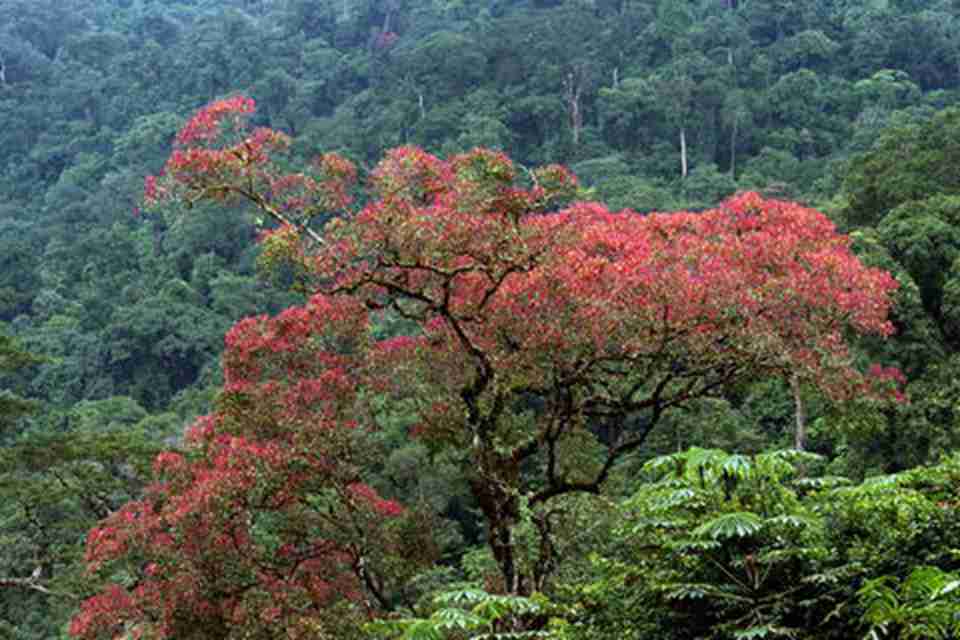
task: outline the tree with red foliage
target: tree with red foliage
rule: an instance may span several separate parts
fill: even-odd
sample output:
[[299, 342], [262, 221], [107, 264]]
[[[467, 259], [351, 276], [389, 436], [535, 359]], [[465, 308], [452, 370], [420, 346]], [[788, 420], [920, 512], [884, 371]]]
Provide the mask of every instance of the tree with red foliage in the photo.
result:
[[[170, 454], [158, 460], [160, 480], [143, 500], [119, 512], [91, 534], [87, 555], [95, 568], [108, 560], [128, 562], [136, 587], [113, 587], [89, 602], [74, 622], [74, 634], [94, 638], [122, 624], [151, 625], [165, 638], [215, 619], [218, 638], [251, 619], [282, 618], [290, 630], [336, 599], [388, 606], [384, 574], [372, 574], [400, 544], [392, 535], [406, 512], [362, 484], [359, 443], [374, 426], [368, 401], [379, 394], [415, 401], [420, 422], [411, 435], [456, 452], [487, 526], [487, 543], [499, 569], [497, 589], [520, 595], [543, 589], [561, 562], [553, 534], [567, 495], [599, 493], [617, 465], [637, 450], [666, 413], [739, 383], [770, 375], [796, 377], [838, 400], [883, 388], [854, 368], [845, 337], [851, 332], [887, 335], [893, 330], [886, 317], [896, 283], [889, 274], [863, 266], [827, 217], [801, 205], [742, 194], [707, 212], [640, 215], [576, 201], [576, 178], [557, 165], [523, 173], [505, 155], [479, 149], [444, 161], [413, 147], [395, 149], [369, 174], [367, 204], [358, 211], [347, 210], [357, 173], [347, 161], [330, 153], [297, 174], [284, 170], [287, 139], [276, 131], [244, 129], [249, 102], [236, 99], [210, 105], [187, 124], [161, 177], [147, 182], [148, 203], [214, 200], [232, 212], [245, 203], [277, 224], [264, 238], [265, 254], [295, 261], [316, 292], [308, 304], [275, 317], [243, 320], [227, 336], [226, 385], [219, 412], [196, 425], [186, 457]], [[418, 327], [413, 334], [376, 342], [368, 329], [377, 314], [400, 316]], [[537, 542], [521, 546], [515, 528], [528, 517]]]
[[125, 586], [114, 584], [85, 603], [71, 625], [71, 634], [88, 638], [111, 637], [128, 626], [148, 638], [225, 638], [241, 629], [246, 637], [275, 637], [279, 628], [293, 637], [315, 637], [319, 631], [331, 631], [363, 614], [390, 609], [401, 584], [434, 558], [419, 514], [381, 496], [363, 481], [363, 470], [373, 450], [356, 416], [365, 371], [357, 367], [368, 347], [365, 311], [355, 300], [317, 295], [304, 307], [291, 309], [275, 318], [247, 318], [229, 331], [224, 365], [226, 382], [217, 411], [190, 427], [185, 452], [160, 454], [153, 465], [156, 481], [141, 497], [110, 516], [88, 535], [87, 556], [90, 572], [121, 578]]

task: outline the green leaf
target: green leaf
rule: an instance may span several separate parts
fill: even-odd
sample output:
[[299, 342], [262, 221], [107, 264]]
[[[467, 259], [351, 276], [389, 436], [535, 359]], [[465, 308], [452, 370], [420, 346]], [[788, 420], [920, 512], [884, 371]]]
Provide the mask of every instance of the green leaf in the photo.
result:
[[478, 628], [487, 624], [487, 620], [476, 615], [470, 612], [455, 608], [447, 608], [435, 612], [431, 617], [432, 620], [438, 629], [460, 629], [465, 630]]
[[711, 540], [703, 540], [681, 539], [664, 543], [664, 548], [674, 551], [688, 552], [709, 551], [717, 549], [722, 546], [719, 542]]
[[960, 580], [954, 580], [949, 582], [938, 590], [934, 597], [941, 597], [946, 595], [960, 588]]
[[443, 634], [437, 629], [432, 620], [419, 620], [410, 625], [402, 636], [403, 640], [444, 640]]
[[784, 514], [782, 515], [773, 517], [766, 520], [767, 524], [776, 525], [782, 525], [787, 527], [799, 529], [816, 527], [819, 523], [818, 519], [791, 514]]
[[733, 636], [739, 640], [753, 640], [759, 638], [765, 638], [771, 635], [778, 635], [774, 629], [774, 628], [768, 625], [753, 627], [743, 630], [734, 632]]
[[735, 454], [726, 459], [721, 465], [721, 470], [734, 477], [742, 480], [747, 478], [753, 473], [754, 467], [753, 462], [746, 456]]
[[794, 487], [805, 489], [831, 489], [849, 486], [852, 484], [850, 480], [846, 478], [838, 476], [825, 476], [821, 477], [807, 477], [798, 479], [792, 482]]
[[438, 605], [445, 606], [464, 604], [474, 604], [485, 600], [491, 596], [486, 592], [480, 589], [472, 588], [464, 588], [444, 592], [434, 597], [434, 603]]
[[694, 535], [701, 537], [706, 537], [716, 540], [748, 537], [756, 534], [763, 528], [764, 520], [755, 514], [746, 512], [736, 512], [721, 515], [708, 521], [694, 530]]

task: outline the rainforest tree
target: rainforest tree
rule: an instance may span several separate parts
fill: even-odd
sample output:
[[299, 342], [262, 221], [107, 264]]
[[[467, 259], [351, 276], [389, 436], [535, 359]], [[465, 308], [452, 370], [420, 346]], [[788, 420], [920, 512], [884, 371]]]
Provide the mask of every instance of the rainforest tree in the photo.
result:
[[[364, 207], [350, 209], [358, 174], [351, 163], [330, 153], [291, 173], [290, 138], [274, 130], [247, 128], [254, 102], [241, 96], [211, 103], [184, 125], [162, 175], [146, 179], [146, 203], [194, 216], [193, 204], [215, 201], [228, 216], [251, 209], [264, 218], [263, 255], [312, 292], [308, 302], [274, 317], [247, 318], [227, 335], [224, 363], [225, 388], [216, 411], [194, 425], [186, 452], [157, 458], [157, 481], [141, 500], [130, 503], [91, 532], [86, 551], [91, 568], [112, 580], [106, 590], [85, 603], [71, 630], [83, 638], [107, 637], [129, 626], [164, 637], [220, 638], [252, 633], [276, 634], [277, 624], [295, 634], [328, 627], [330, 606], [376, 614], [403, 603], [404, 569], [429, 560], [429, 513], [388, 500], [366, 483], [383, 398], [413, 403], [419, 420], [409, 436], [455, 456], [485, 520], [487, 544], [498, 569], [490, 588], [519, 596], [546, 589], [563, 561], [554, 536], [573, 496], [599, 493], [619, 464], [637, 452], [665, 414], [732, 386], [767, 376], [791, 377], [836, 399], [889, 390], [890, 371], [856, 371], [845, 339], [849, 332], [889, 335], [888, 308], [896, 283], [887, 272], [863, 266], [828, 219], [810, 209], [745, 193], [706, 213], [637, 214], [579, 201], [576, 178], [560, 166], [523, 171], [502, 154], [479, 149], [444, 160], [408, 146], [390, 151], [365, 180]], [[389, 316], [411, 330], [378, 341], [371, 327]]]
[[[35, 409], [34, 403], [20, 396], [10, 389], [2, 388], [0, 392], [0, 432], [5, 436], [8, 429], [12, 427], [19, 418]], [[0, 334], [0, 375], [15, 373], [21, 369], [40, 362], [39, 358], [23, 350], [9, 336]]]

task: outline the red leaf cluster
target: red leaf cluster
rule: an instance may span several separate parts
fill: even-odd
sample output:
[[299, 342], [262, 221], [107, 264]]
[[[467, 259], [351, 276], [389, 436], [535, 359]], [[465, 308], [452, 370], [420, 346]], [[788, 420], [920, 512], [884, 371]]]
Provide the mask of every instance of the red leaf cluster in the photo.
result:
[[252, 99], [240, 95], [230, 98], [216, 101], [209, 104], [197, 112], [180, 131], [176, 137], [176, 143], [184, 147], [193, 145], [199, 142], [208, 143], [217, 139], [220, 135], [225, 123], [239, 123], [243, 116], [251, 114], [255, 111], [255, 103]]
[[[443, 161], [417, 150], [406, 148], [393, 151], [373, 174], [372, 185], [379, 197], [329, 236], [335, 249], [319, 254], [317, 270], [369, 306], [389, 306], [405, 299], [404, 313], [415, 315], [432, 339], [431, 366], [462, 380], [464, 350], [482, 355], [495, 370], [532, 381], [589, 374], [591, 362], [643, 362], [662, 357], [721, 368], [800, 374], [839, 398], [852, 393], [860, 376], [851, 367], [845, 332], [889, 334], [893, 327], [886, 318], [896, 281], [886, 272], [865, 267], [852, 252], [848, 241], [824, 215], [800, 205], [742, 194], [707, 212], [640, 215], [627, 211], [614, 213], [595, 203], [578, 203], [555, 213], [542, 213], [543, 185], [517, 189], [512, 165], [503, 157], [482, 150]], [[551, 170], [552, 179], [562, 187], [571, 180], [558, 170]]]
[[241, 96], [214, 102], [198, 111], [176, 136], [174, 149], [159, 176], [147, 176], [144, 186], [144, 201], [147, 207], [173, 201], [190, 204], [198, 200], [209, 199], [222, 203], [244, 201], [269, 209], [286, 223], [300, 223], [319, 213], [338, 210], [348, 205], [351, 199], [350, 189], [356, 177], [353, 165], [335, 154], [325, 154], [303, 173], [286, 173], [278, 170], [275, 161], [277, 156], [287, 151], [291, 142], [288, 136], [278, 131], [263, 127], [248, 131], [248, 117], [255, 109], [254, 100]]

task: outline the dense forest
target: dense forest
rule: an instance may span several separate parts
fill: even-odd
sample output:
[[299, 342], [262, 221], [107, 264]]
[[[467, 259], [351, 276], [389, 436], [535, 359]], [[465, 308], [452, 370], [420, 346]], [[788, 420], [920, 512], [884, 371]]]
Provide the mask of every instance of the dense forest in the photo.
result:
[[0, 0], [0, 638], [293, 638], [816, 639], [960, 638], [960, 1], [939, 0]]

